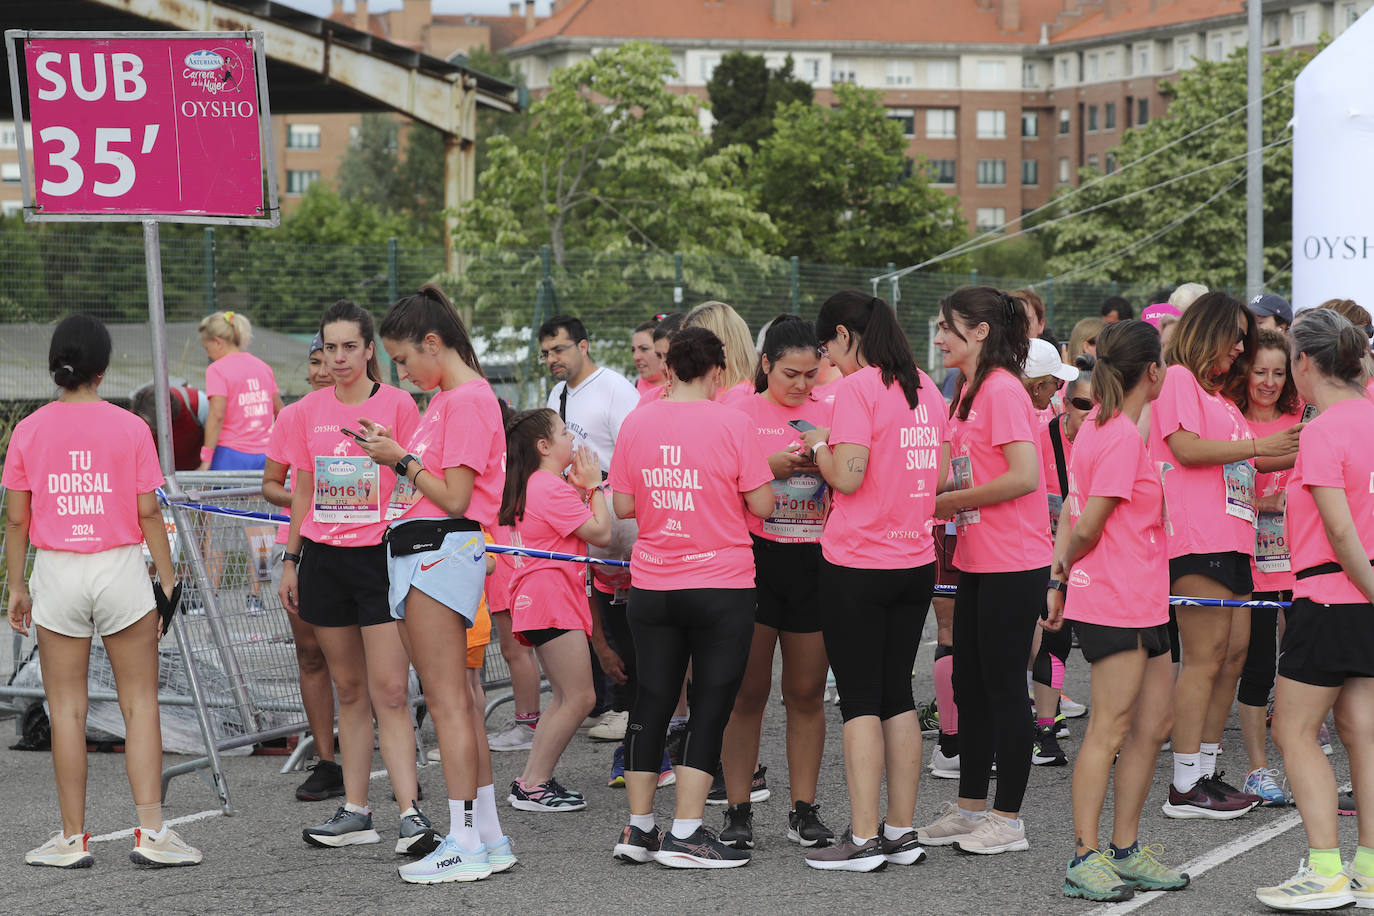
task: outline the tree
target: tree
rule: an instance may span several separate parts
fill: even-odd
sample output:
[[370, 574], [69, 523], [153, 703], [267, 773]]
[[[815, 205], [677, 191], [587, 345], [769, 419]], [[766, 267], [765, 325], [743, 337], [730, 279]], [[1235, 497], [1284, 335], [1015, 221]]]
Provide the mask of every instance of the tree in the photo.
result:
[[399, 124], [394, 117], [378, 113], [365, 113], [361, 117], [359, 126], [342, 159], [338, 173], [338, 190], [341, 197], [348, 201], [364, 201], [384, 209], [393, 207], [399, 195]]
[[793, 58], [788, 54], [783, 67], [771, 72], [762, 56], [732, 50], [723, 56], [707, 85], [714, 122], [712, 129], [712, 148], [718, 150], [737, 143], [746, 145], [756, 151], [761, 141], [772, 134], [775, 114], [780, 106], [793, 102], [812, 104], [814, 95], [811, 85], [793, 75]]
[[[405, 123], [387, 115], [369, 113], [362, 115], [357, 135], [343, 157], [338, 175], [338, 192], [343, 201], [368, 205], [380, 213], [401, 213], [409, 217], [420, 230], [418, 234], [427, 244], [440, 244], [442, 240], [444, 195], [444, 140], [441, 131], [417, 121]], [[406, 152], [400, 155], [402, 133]]]
[[[1047, 214], [1054, 218], [1097, 207], [1048, 227], [1053, 254], [1047, 269], [1056, 276], [1078, 281], [1124, 279], [1133, 286], [1146, 289], [1195, 279], [1213, 287], [1243, 288], [1245, 280], [1245, 241], [1246, 57], [1243, 47], [1222, 62], [1199, 61], [1161, 89], [1171, 100], [1166, 115], [1125, 133], [1122, 144], [1111, 152], [1119, 170], [1093, 186], [1061, 194], [1063, 200]], [[1264, 153], [1264, 275], [1271, 279], [1285, 270], [1291, 256], [1291, 144], [1287, 126], [1293, 115], [1291, 83], [1312, 56], [1306, 52], [1264, 55], [1263, 144], [1273, 146]], [[1085, 183], [1102, 175], [1086, 168], [1079, 173]]]
[[930, 185], [923, 168], [905, 158], [906, 143], [899, 124], [887, 117], [877, 93], [842, 83], [836, 87], [837, 106], [831, 109], [796, 101], [778, 109], [772, 135], [763, 141], [748, 174], [764, 211], [771, 217], [782, 238], [776, 251], [810, 261], [844, 264], [912, 263], [952, 247], [966, 236], [957, 200]]

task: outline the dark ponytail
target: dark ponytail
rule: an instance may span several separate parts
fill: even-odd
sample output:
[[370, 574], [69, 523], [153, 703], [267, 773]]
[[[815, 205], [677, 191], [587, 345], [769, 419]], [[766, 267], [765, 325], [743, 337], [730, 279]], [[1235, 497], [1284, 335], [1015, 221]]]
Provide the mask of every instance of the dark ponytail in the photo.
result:
[[525, 513], [527, 484], [532, 474], [538, 470], [541, 460], [537, 445], [541, 439], [552, 440], [558, 414], [548, 407], [515, 413], [505, 424], [507, 447], [506, 470], [502, 501], [497, 523], [506, 526], [514, 526]]
[[104, 373], [108, 367], [112, 350], [111, 338], [107, 328], [99, 319], [83, 314], [76, 314], [66, 318], [57, 325], [50, 340], [48, 363], [54, 382], [62, 389], [72, 391], [82, 388]]
[[445, 346], [456, 351], [465, 363], [479, 375], [483, 374], [469, 336], [458, 313], [446, 295], [434, 284], [424, 284], [415, 295], [404, 297], [393, 304], [382, 321], [379, 332], [384, 339], [407, 341], [419, 345], [429, 333], [434, 333]]
[[1363, 388], [1366, 359], [1370, 353], [1370, 345], [1362, 330], [1355, 327], [1348, 319], [1331, 309], [1318, 308], [1306, 311], [1297, 318], [1290, 331], [1295, 354], [1306, 354], [1323, 376], [1354, 388]]
[[1121, 412], [1126, 395], [1139, 384], [1149, 366], [1161, 363], [1161, 339], [1157, 330], [1144, 321], [1132, 319], [1107, 325], [1098, 335], [1096, 360], [1092, 372], [1092, 387], [1094, 398], [1098, 405], [1097, 426], [1102, 426]]
[[900, 385], [909, 407], [913, 409], [919, 404], [920, 374], [906, 336], [891, 306], [883, 300], [857, 290], [845, 290], [832, 295], [821, 307], [815, 326], [817, 340], [826, 341], [835, 338], [837, 328], [842, 326], [858, 337], [858, 355], [868, 364], [879, 368], [884, 386], [890, 387], [895, 382]]
[[812, 323], [794, 314], [781, 314], [770, 322], [764, 335], [754, 382], [756, 392], [764, 392], [767, 388], [767, 374], [762, 366], [765, 356], [770, 365], [775, 365], [786, 353], [796, 350], [804, 351], [819, 358], [819, 343]]
[[963, 340], [967, 339], [959, 331], [954, 318], [956, 313], [970, 329], [984, 322], [989, 326], [989, 334], [982, 344], [977, 367], [971, 380], [956, 397], [951, 412], [963, 420], [967, 419], [974, 398], [990, 373], [1001, 367], [1019, 378], [1029, 350], [1029, 323], [1025, 303], [1020, 299], [991, 287], [981, 286], [956, 289], [940, 301], [940, 309], [951, 333]]
[[373, 319], [368, 311], [349, 300], [340, 299], [324, 311], [320, 324], [319, 331], [322, 340], [324, 329], [327, 325], [338, 322], [351, 322], [356, 324], [365, 346], [373, 346], [373, 353], [367, 364], [367, 377], [374, 382], [382, 381], [375, 345], [375, 328]]

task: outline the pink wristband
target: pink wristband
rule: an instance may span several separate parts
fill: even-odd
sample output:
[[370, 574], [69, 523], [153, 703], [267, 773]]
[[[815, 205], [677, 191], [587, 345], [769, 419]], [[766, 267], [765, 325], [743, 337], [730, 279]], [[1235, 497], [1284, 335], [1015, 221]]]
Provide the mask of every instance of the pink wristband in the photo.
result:
[[207, 462], [212, 460], [214, 455], [215, 449], [211, 447], [202, 447], [199, 453], [200, 459]]

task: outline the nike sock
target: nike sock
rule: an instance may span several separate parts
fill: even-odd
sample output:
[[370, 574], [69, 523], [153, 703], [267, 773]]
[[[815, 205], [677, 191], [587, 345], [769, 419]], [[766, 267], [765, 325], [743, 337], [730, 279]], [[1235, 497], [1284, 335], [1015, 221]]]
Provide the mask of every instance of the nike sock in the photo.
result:
[[1174, 765], [1173, 785], [1179, 792], [1186, 793], [1192, 790], [1202, 778], [1199, 761], [1200, 754], [1183, 754], [1175, 752], [1173, 755]]
[[500, 823], [493, 785], [489, 784], [478, 788], [474, 807], [476, 828], [481, 841], [488, 846], [494, 846], [502, 840], [503, 832]]
[[1201, 778], [1209, 778], [1215, 775], [1217, 760], [1220, 753], [1220, 744], [1203, 742], [1200, 746], [1200, 756], [1199, 761]]
[[900, 838], [912, 829], [909, 827], [900, 827], [884, 823], [883, 834], [884, 838], [890, 841], [894, 841]]
[[655, 822], [653, 813], [642, 815], [630, 814], [630, 825], [638, 829], [647, 833], [651, 833], [655, 828]]
[[1358, 846], [1352, 864], [1353, 869], [1363, 875], [1368, 876], [1374, 876], [1374, 848], [1362, 846]]
[[686, 839], [694, 834], [702, 825], [702, 819], [679, 819], [674, 820], [671, 830], [673, 837], [682, 840]]
[[370, 807], [364, 806], [360, 806], [350, 802], [346, 802], [344, 806], [345, 810], [352, 813], [367, 815], [371, 813]]
[[474, 822], [474, 802], [470, 800], [461, 800], [449, 799], [450, 819], [450, 830], [448, 834], [462, 850], [474, 851], [483, 844]]
[[1309, 864], [1315, 873], [1324, 877], [1333, 877], [1340, 874], [1342, 870], [1342, 864], [1339, 849], [1313, 849], [1309, 848]]

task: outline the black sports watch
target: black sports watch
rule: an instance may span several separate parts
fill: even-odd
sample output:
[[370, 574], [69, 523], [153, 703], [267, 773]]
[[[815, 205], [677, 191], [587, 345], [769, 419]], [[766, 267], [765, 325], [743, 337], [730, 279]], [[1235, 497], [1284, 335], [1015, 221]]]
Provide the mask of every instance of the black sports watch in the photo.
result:
[[418, 463], [419, 459], [413, 455], [407, 454], [393, 466], [398, 477], [407, 477], [408, 466], [413, 463]]
[[284, 552], [282, 557], [283, 562], [290, 561], [299, 566], [301, 559], [300, 553]]
[[1048, 582], [1048, 590], [1055, 590], [1066, 593], [1068, 589], [1066, 584], [1058, 580], [1050, 579]]

